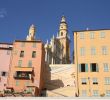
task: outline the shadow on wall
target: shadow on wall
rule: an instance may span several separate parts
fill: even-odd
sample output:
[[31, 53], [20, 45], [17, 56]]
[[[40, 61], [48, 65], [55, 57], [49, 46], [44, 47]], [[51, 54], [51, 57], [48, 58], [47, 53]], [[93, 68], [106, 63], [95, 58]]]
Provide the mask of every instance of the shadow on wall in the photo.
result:
[[63, 87], [64, 87], [64, 85], [62, 81], [63, 80], [56, 79], [58, 80], [49, 80], [51, 81], [47, 84], [51, 87], [47, 89], [51, 90], [57, 89]]
[[62, 81], [62, 80], [59, 79], [51, 80], [51, 70], [48, 64], [45, 65], [47, 65], [46, 68], [45, 72], [46, 70], [45, 74], [46, 72], [45, 81], [45, 88], [48, 90], [52, 90], [62, 87], [64, 87], [64, 85]]

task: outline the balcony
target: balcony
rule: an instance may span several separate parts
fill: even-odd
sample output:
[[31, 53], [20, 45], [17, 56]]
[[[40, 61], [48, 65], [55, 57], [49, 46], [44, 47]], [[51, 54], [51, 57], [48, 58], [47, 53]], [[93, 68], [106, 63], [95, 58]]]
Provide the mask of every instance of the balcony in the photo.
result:
[[32, 73], [30, 72], [20, 71], [16, 71], [13, 77], [16, 79], [20, 79], [31, 80], [32, 76]]

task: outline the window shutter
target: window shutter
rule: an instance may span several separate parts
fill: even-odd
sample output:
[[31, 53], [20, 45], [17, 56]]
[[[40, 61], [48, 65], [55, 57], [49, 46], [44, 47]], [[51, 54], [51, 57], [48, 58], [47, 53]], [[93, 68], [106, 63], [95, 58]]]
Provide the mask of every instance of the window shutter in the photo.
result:
[[81, 72], [81, 64], [79, 64], [79, 72]]
[[92, 73], [92, 64], [90, 64], [90, 70]]
[[99, 71], [98, 66], [98, 64], [96, 64], [96, 71], [98, 72]]
[[85, 64], [85, 67], [87, 73], [88, 71], [88, 64]]

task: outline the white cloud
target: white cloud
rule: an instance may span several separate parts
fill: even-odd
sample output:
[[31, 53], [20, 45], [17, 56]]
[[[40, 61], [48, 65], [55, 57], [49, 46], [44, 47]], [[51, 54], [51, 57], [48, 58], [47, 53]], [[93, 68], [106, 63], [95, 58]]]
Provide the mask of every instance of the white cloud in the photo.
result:
[[3, 9], [0, 9], [0, 18], [4, 18], [7, 14], [7, 12], [5, 8], [1, 8]]

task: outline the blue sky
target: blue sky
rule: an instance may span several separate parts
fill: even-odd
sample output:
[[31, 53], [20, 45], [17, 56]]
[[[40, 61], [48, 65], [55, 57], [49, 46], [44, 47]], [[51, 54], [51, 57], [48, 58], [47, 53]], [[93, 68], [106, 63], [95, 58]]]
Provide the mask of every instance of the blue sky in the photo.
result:
[[84, 30], [88, 27], [90, 29], [109, 29], [110, 27], [110, 0], [0, 0], [0, 42], [12, 42], [16, 39], [21, 39], [21, 40], [25, 39], [27, 34], [28, 34], [28, 29], [31, 24], [35, 24], [35, 25], [37, 29], [36, 38], [38, 39], [42, 39], [45, 43], [48, 38], [49, 41], [53, 34], [55, 35], [58, 32], [59, 24], [62, 15], [65, 15], [68, 24], [69, 32], [71, 39], [71, 52], [73, 49], [73, 31]]

